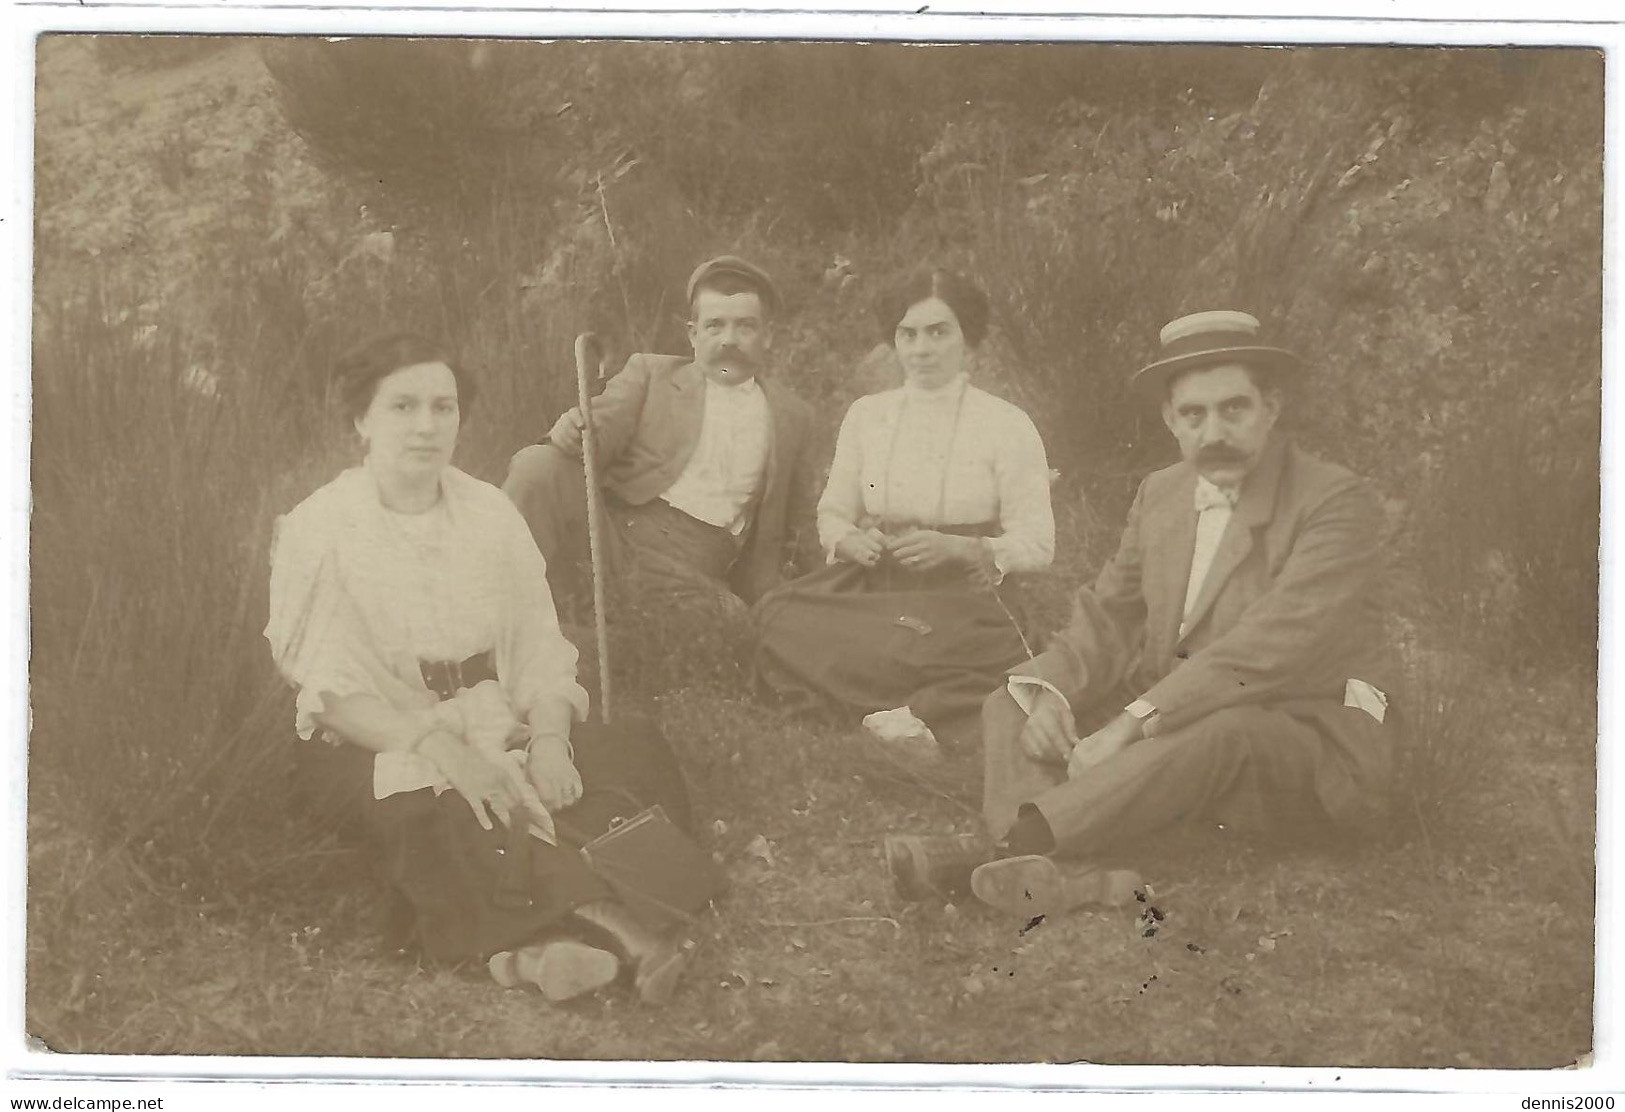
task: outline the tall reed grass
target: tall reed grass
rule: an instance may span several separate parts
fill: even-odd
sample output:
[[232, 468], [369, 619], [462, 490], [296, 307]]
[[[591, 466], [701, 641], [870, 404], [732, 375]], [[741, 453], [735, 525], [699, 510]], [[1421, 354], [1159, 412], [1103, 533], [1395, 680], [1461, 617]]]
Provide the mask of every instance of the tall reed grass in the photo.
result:
[[35, 374], [32, 689], [35, 713], [30, 782], [53, 791], [75, 823], [115, 843], [161, 843], [167, 852], [204, 841], [216, 824], [262, 793], [270, 781], [280, 697], [259, 642], [265, 607], [265, 559], [274, 509], [311, 473], [312, 414], [290, 406], [275, 377], [292, 345], [246, 342], [233, 350], [234, 367], [199, 362], [184, 340], [159, 325], [132, 329], [117, 319], [123, 291], [103, 287], [36, 320]]

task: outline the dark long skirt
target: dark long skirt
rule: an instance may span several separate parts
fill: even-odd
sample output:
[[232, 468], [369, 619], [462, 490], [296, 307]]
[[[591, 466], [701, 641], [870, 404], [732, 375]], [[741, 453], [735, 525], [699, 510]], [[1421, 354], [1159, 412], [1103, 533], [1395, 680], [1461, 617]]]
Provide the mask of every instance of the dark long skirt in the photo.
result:
[[775, 589], [759, 599], [754, 613], [757, 635], [755, 662], [757, 679], [797, 711], [833, 710], [854, 716], [904, 706], [933, 728], [975, 717], [988, 694], [998, 686], [1007, 670], [1029, 657], [1018, 623], [996, 588], [975, 582], [959, 567], [917, 574], [886, 562], [874, 569], [840, 562]]
[[299, 775], [313, 810], [359, 829], [394, 902], [385, 944], [417, 949], [434, 964], [456, 964], [529, 943], [583, 904], [612, 897], [609, 889], [587, 866], [575, 847], [649, 805], [660, 804], [678, 826], [689, 826], [688, 798], [677, 761], [665, 741], [651, 725], [617, 721], [612, 728], [593, 723], [578, 724], [571, 733], [584, 790], [580, 801], [555, 817], [561, 829], [560, 847], [529, 836], [514, 837], [498, 825], [486, 832], [456, 790], [435, 793], [427, 788], [375, 800], [372, 796], [373, 754], [355, 745], [299, 741]]

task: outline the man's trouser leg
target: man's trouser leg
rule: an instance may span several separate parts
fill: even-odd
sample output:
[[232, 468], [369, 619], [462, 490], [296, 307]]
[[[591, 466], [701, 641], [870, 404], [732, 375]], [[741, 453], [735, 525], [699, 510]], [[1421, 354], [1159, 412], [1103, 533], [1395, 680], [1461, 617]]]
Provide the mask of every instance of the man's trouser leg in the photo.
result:
[[587, 510], [584, 469], [581, 461], [551, 444], [544, 443], [523, 448], [513, 456], [502, 488], [527, 522], [537, 546], [550, 570], [565, 561], [573, 560], [585, 552]]
[[637, 507], [609, 500], [609, 510], [621, 539], [635, 556], [640, 592], [655, 595], [687, 595], [698, 589], [702, 594], [726, 593], [729, 570], [737, 556], [740, 543], [728, 531], [691, 517], [657, 497]]
[[1015, 822], [1020, 807], [1045, 791], [1066, 781], [1064, 765], [1033, 760], [1023, 751], [1019, 738], [1028, 716], [1003, 686], [985, 699], [982, 716], [984, 757], [983, 814], [989, 832], [995, 840], [1003, 839]]
[[1055, 843], [1054, 853], [1071, 856], [1096, 856], [1142, 841], [1159, 831], [1190, 821], [1215, 821], [1242, 830], [1270, 829], [1325, 821], [1314, 790], [1318, 763], [1337, 759], [1328, 743], [1310, 723], [1266, 707], [1237, 707], [1219, 711], [1181, 729], [1137, 742], [1076, 780], [1067, 780], [1064, 765], [1032, 761], [1020, 747], [1019, 734], [1026, 717], [1007, 693], [990, 698], [986, 718], [987, 774], [984, 809], [991, 832], [1001, 838], [1029, 807], [1042, 816]]

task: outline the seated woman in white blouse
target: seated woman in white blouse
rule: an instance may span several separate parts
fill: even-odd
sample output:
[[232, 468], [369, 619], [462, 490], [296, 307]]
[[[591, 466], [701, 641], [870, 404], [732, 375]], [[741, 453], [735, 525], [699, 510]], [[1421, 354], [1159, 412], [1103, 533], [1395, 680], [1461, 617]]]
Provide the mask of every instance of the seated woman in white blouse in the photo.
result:
[[668, 994], [682, 963], [683, 947], [636, 918], [560, 839], [565, 827], [589, 839], [642, 804], [662, 803], [675, 815], [686, 815], [686, 801], [671, 753], [655, 742], [586, 722], [589, 696], [576, 681], [577, 651], [560, 631], [539, 553], [522, 518], [501, 491], [449, 465], [463, 415], [473, 399], [473, 382], [432, 343], [410, 333], [394, 333], [356, 347], [336, 367], [337, 394], [365, 449], [365, 460], [317, 491], [279, 521], [272, 559], [268, 637], [278, 668], [296, 688], [300, 768], [331, 819], [363, 828], [396, 904], [392, 948], [411, 946], [436, 963], [484, 961], [502, 984], [533, 983], [551, 1000], [570, 999], [629, 974], [645, 999]]
[[798, 708], [824, 706], [864, 715], [879, 737], [914, 737], [934, 747], [931, 729], [976, 719], [982, 701], [1009, 668], [1030, 656], [1020, 630], [998, 593], [1004, 575], [1044, 569], [1053, 561], [1054, 531], [1045, 448], [1033, 423], [1021, 409], [970, 384], [968, 372], [988, 326], [988, 299], [975, 285], [950, 271], [919, 269], [876, 304], [882, 335], [896, 347], [905, 385], [854, 401], [841, 426], [829, 478], [818, 508], [818, 531], [830, 565], [765, 596], [758, 605], [758, 676]]

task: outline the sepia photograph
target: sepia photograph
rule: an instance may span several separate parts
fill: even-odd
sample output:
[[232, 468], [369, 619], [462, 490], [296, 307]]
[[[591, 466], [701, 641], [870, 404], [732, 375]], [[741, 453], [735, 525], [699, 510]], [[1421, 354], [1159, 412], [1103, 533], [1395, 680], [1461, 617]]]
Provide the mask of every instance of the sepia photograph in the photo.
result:
[[28, 697], [24, 1028], [37, 1069], [73, 1055], [634, 1062], [1003, 1063], [1549, 1071], [1587, 1064], [1595, 1046], [1605, 51], [1589, 45], [1329, 45], [1112, 41], [864, 42], [49, 32], [34, 39]]

